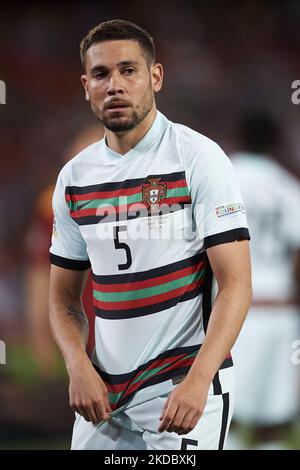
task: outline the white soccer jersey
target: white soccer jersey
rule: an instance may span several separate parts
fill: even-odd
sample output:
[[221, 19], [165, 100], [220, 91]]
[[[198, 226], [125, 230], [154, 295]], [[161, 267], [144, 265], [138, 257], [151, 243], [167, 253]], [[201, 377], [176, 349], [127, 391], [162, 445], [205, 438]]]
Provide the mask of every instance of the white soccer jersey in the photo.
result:
[[300, 248], [300, 218], [299, 214], [300, 196], [300, 186], [293, 176], [271, 159], [266, 156], [248, 153], [240, 153], [232, 156], [232, 161], [238, 177], [247, 211], [252, 240], [251, 244], [253, 283], [254, 303], [267, 306], [273, 302], [292, 303], [295, 299], [294, 271], [295, 261], [295, 251]]
[[[156, 118], [147, 134], [137, 145], [124, 155], [117, 154], [108, 147], [104, 139], [88, 147], [65, 165], [58, 178], [53, 200], [55, 226], [51, 249], [51, 262], [64, 268], [81, 269], [92, 268], [94, 304], [96, 317], [95, 326], [96, 347], [93, 362], [108, 387], [111, 404], [114, 409], [124, 406], [132, 399], [143, 401], [172, 389], [177, 378], [187, 373], [203, 341], [211, 309], [212, 272], [205, 249], [214, 245], [249, 238], [245, 213], [230, 161], [216, 143], [185, 126], [172, 123], [158, 111]], [[231, 370], [232, 362], [230, 356], [222, 364], [212, 383], [210, 393], [220, 394], [232, 390]]]

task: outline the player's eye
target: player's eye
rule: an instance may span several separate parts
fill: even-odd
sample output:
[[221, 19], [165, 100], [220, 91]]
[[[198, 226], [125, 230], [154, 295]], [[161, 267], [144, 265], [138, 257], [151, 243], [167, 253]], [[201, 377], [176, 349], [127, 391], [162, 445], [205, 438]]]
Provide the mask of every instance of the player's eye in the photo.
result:
[[94, 74], [94, 78], [99, 79], [101, 79], [107, 77], [107, 72], [103, 71], [99, 72], [98, 72]]
[[134, 73], [135, 69], [130, 67], [127, 67], [127, 68], [123, 70], [123, 73], [127, 74], [125, 75], [130, 75]]

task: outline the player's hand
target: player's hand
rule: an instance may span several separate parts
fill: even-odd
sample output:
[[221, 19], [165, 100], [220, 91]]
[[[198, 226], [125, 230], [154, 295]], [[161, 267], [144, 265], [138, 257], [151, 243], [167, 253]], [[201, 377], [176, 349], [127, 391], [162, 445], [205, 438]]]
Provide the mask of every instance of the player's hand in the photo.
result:
[[207, 399], [209, 387], [210, 383], [202, 383], [198, 380], [197, 382], [186, 377], [170, 394], [167, 399], [162, 410], [160, 418], [161, 422], [158, 431], [161, 432], [165, 431], [170, 432], [175, 432], [180, 435], [182, 434], [186, 434], [193, 430], [203, 413]]
[[84, 417], [86, 421], [90, 421], [96, 425], [101, 421], [110, 419], [110, 414], [112, 411], [109, 401], [107, 388], [90, 362], [88, 361], [77, 365], [76, 370], [69, 373], [70, 379], [69, 391], [70, 405], [72, 409]]

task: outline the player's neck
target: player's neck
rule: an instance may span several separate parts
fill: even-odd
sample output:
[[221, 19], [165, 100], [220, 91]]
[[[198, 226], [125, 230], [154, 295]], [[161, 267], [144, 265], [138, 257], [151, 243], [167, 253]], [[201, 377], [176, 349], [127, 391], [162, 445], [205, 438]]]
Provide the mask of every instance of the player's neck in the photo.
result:
[[155, 105], [149, 113], [138, 126], [131, 130], [123, 133], [115, 133], [107, 129], [105, 133], [106, 137], [107, 144], [113, 151], [122, 155], [126, 154], [130, 150], [144, 137], [152, 125], [155, 119], [157, 111]]

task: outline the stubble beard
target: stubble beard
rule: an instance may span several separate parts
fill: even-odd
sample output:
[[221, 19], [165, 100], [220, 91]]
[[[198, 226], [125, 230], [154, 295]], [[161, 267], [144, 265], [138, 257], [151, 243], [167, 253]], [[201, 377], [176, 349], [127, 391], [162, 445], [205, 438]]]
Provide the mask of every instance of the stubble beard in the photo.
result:
[[152, 92], [148, 91], [146, 96], [141, 100], [141, 108], [138, 110], [133, 110], [128, 118], [121, 117], [119, 112], [111, 113], [116, 115], [109, 118], [103, 115], [103, 113], [100, 117], [99, 109], [98, 111], [95, 106], [92, 105], [92, 108], [98, 119], [102, 124], [106, 128], [115, 133], [125, 132], [133, 129], [140, 124], [150, 112], [153, 106], [154, 98]]

